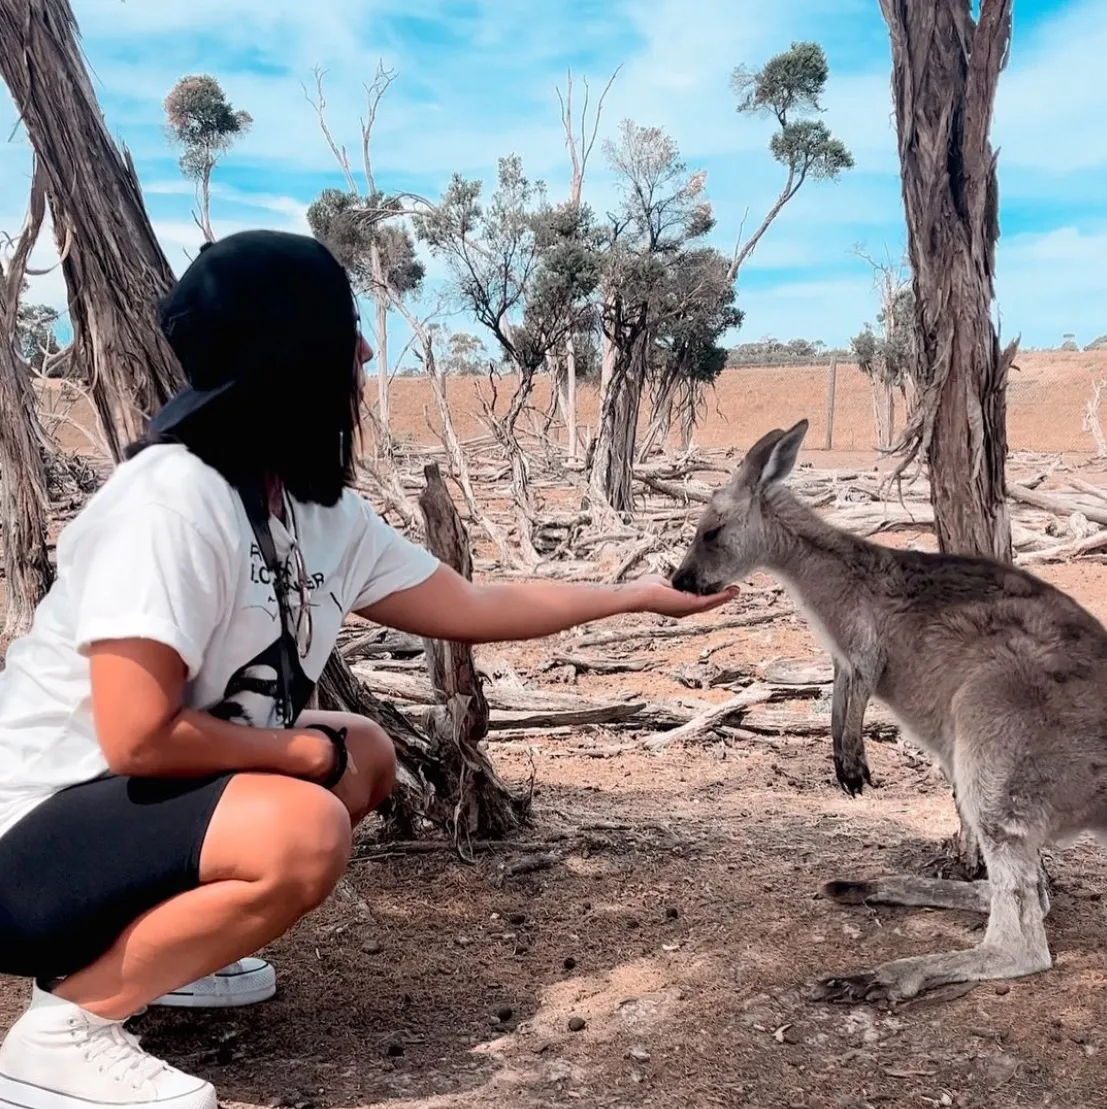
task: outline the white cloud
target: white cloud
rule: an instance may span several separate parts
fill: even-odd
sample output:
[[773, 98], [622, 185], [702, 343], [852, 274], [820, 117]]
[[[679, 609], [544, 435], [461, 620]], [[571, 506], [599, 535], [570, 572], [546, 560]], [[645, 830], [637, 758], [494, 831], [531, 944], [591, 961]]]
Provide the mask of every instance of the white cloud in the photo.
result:
[[1001, 243], [997, 261], [997, 294], [1004, 335], [1012, 336], [1021, 331], [1028, 345], [1060, 344], [1063, 333], [1075, 332], [1080, 343], [1086, 343], [1107, 331], [1107, 270], [1102, 263], [1107, 256], [1107, 225], [1093, 230], [1082, 230], [1069, 226], [1042, 233], [1023, 234]]
[[1020, 36], [1017, 12], [1009, 68], [999, 79], [993, 138], [1001, 148], [1001, 172], [1006, 168], [1024, 166], [1060, 174], [1095, 167], [1107, 167], [1107, 131], [1101, 123], [1107, 114], [1107, 85], [1097, 76], [1107, 54], [1107, 7], [1099, 0], [1079, 0], [1057, 8], [1034, 34]]

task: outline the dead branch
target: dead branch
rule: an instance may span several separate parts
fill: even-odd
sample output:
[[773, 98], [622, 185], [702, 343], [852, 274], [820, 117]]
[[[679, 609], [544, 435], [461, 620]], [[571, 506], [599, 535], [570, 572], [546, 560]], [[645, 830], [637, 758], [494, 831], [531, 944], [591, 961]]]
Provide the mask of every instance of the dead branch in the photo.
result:
[[[515, 795], [500, 779], [479, 743], [488, 733], [489, 711], [469, 644], [426, 639], [426, 665], [436, 698], [445, 703], [423, 714], [424, 727], [457, 775], [458, 787], [451, 823], [452, 835], [463, 857], [471, 858], [465, 845], [472, 837], [498, 838], [524, 825], [531, 803], [531, 790]], [[472, 565], [469, 538], [453, 504], [436, 463], [425, 466], [426, 487], [419, 501], [429, 550], [440, 560], [471, 581]]]
[[574, 647], [587, 647], [602, 646], [634, 640], [690, 637], [709, 634], [718, 631], [741, 627], [751, 627], [765, 624], [781, 618], [784, 613], [755, 613], [747, 615], [716, 620], [710, 623], [702, 624], [681, 623], [674, 626], [662, 626], [600, 632], [581, 636], [573, 641]]
[[765, 703], [773, 698], [775, 692], [771, 687], [758, 685], [751, 687], [729, 700], [704, 711], [685, 724], [670, 731], [652, 734], [643, 741], [645, 748], [658, 753], [672, 743], [697, 739], [712, 731], [714, 726], [754, 705]]

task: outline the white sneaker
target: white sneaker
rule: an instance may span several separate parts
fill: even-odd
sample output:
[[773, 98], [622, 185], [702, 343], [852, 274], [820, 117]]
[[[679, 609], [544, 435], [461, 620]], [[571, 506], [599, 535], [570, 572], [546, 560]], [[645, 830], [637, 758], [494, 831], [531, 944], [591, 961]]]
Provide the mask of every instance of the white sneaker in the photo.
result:
[[150, 1004], [159, 1006], [201, 1008], [222, 1008], [252, 1005], [272, 998], [276, 991], [275, 971], [269, 963], [259, 958], [244, 958], [226, 966], [220, 970], [161, 997]]
[[22, 1109], [89, 1109], [96, 1106], [118, 1106], [130, 1109], [217, 1109], [216, 1091], [209, 1082], [187, 1075], [141, 1050], [137, 1038], [125, 1030], [121, 1022], [98, 1017], [73, 1004], [35, 988], [29, 1009], [17, 1020], [0, 1046], [0, 1106], [13, 1106]]

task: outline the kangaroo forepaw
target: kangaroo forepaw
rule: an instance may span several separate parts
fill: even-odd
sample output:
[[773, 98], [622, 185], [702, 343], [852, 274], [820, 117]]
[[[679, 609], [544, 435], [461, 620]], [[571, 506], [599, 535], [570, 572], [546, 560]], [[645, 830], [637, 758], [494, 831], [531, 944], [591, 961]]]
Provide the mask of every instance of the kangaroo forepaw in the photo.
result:
[[888, 987], [879, 981], [874, 973], [864, 973], [855, 975], [839, 977], [829, 977], [818, 981], [809, 993], [810, 1000], [846, 1004], [857, 1004], [870, 1003], [888, 999], [889, 993]]
[[844, 791], [851, 796], [861, 795], [865, 784], [872, 786], [871, 774], [864, 753], [858, 758], [843, 758], [835, 757], [835, 767], [837, 779]]

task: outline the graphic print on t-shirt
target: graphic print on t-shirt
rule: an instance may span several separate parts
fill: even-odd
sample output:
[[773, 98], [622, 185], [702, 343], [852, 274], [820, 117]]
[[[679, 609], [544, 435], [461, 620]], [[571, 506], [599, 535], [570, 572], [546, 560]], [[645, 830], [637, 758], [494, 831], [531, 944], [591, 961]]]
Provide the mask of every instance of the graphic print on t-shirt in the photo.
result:
[[[273, 727], [286, 726], [291, 722], [280, 719], [279, 703], [278, 668], [280, 664], [280, 641], [276, 639], [253, 659], [233, 673], [228, 681], [220, 702], [208, 710], [213, 716], [234, 723], [255, 727]], [[297, 653], [294, 652], [291, 696], [294, 720], [306, 705], [315, 685], [304, 673]]]
[[[261, 608], [275, 623], [279, 622], [280, 615], [277, 597], [273, 586], [272, 575], [256, 542], [251, 542], [249, 551], [250, 563], [250, 581], [253, 586], [264, 586], [264, 592], [255, 589], [256, 596], [265, 598], [246, 607]], [[291, 554], [286, 554], [278, 570], [291, 605], [295, 609], [299, 603], [298, 580], [293, 568]], [[321, 590], [326, 581], [323, 574], [308, 571], [307, 576], [308, 607], [314, 609], [319, 603], [315, 598], [317, 593], [325, 597]], [[337, 600], [331, 592], [332, 602], [341, 610]]]
[[[272, 624], [275, 637], [262, 651], [232, 674], [218, 703], [208, 710], [212, 715], [231, 722], [254, 727], [288, 726], [292, 721], [281, 718], [278, 680], [280, 661], [280, 610], [270, 571], [257, 544], [250, 543], [250, 581], [254, 596], [245, 608], [263, 612]], [[306, 704], [316, 683], [304, 673], [298, 651], [294, 650], [291, 697], [294, 721]], [[290, 554], [285, 556], [278, 570], [283, 580], [294, 620], [298, 612], [300, 600]], [[316, 595], [326, 598], [324, 574], [308, 572], [308, 609], [316, 609], [321, 602], [315, 600]]]

